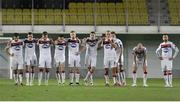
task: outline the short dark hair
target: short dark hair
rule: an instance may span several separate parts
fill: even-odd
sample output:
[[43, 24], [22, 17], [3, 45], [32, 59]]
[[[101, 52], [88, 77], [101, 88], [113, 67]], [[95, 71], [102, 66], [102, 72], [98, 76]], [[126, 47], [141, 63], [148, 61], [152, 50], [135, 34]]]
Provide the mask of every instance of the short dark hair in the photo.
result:
[[60, 37], [64, 37], [64, 35], [62, 34], [60, 35], [58, 36]]
[[32, 35], [32, 32], [28, 32], [28, 35]]
[[91, 33], [95, 34], [95, 32], [93, 30]]
[[101, 37], [105, 37], [106, 35], [104, 32]]
[[45, 31], [44, 30], [43, 35], [48, 35], [47, 31]]
[[111, 33], [112, 34], [116, 34], [113, 30]]
[[72, 30], [70, 33], [74, 33], [76, 32]]
[[14, 33], [14, 37], [18, 37], [19, 35], [19, 33]]

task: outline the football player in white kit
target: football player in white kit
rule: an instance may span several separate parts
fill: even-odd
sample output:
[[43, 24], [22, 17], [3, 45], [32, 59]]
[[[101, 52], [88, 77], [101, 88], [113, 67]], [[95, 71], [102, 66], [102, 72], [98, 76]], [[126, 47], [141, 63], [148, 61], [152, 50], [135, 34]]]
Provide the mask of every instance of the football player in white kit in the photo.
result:
[[143, 73], [144, 71], [143, 78], [143, 86], [145, 87], [149, 86], [147, 84], [147, 56], [146, 58], [147, 54], [147, 51], [146, 47], [144, 47], [142, 43], [138, 43], [138, 45], [133, 48], [133, 54], [132, 52], [133, 56], [133, 63], [132, 72], [133, 82], [132, 86], [134, 87], [138, 85], [136, 84], [137, 76], [136, 71], [137, 73], [137, 68], [142, 67], [143, 67]]
[[79, 40], [76, 36], [76, 32], [75, 31], [71, 31], [70, 33], [70, 37], [67, 41], [68, 45], [68, 66], [70, 69], [70, 84], [68, 85], [73, 85], [74, 81], [74, 75], [75, 77], [75, 81], [76, 85], [79, 85], [80, 72], [79, 68], [81, 67], [80, 62], [80, 52], [79, 48], [81, 43], [80, 38]]
[[116, 37], [116, 33], [112, 31], [111, 34], [111, 35], [113, 39], [113, 40], [117, 46], [116, 50], [115, 48], [116, 52], [116, 56], [117, 70], [117, 75], [119, 84], [123, 86], [126, 86], [126, 82], [125, 73], [123, 66], [124, 61], [123, 54], [123, 44], [121, 40]]
[[34, 75], [34, 69], [37, 64], [36, 49], [35, 50], [37, 42], [37, 41], [34, 37], [33, 39], [33, 35], [30, 31], [27, 36], [27, 39], [24, 40], [25, 52], [25, 57], [26, 73], [26, 85], [29, 86], [29, 85], [31, 86], [33, 85]]
[[52, 66], [51, 63], [52, 65], [51, 50], [51, 46], [53, 42], [49, 37], [48, 39], [48, 34], [45, 30], [45, 32], [43, 32], [42, 38], [39, 39], [37, 45], [38, 43], [39, 49], [39, 66], [38, 81], [38, 85], [41, 85], [41, 83], [43, 76], [43, 70], [45, 73], [45, 85], [48, 85], [49, 75], [49, 69], [53, 67]]
[[56, 39], [54, 43], [55, 45], [55, 51], [54, 58], [55, 64], [57, 68], [56, 75], [58, 82], [58, 84], [60, 84], [64, 85], [65, 81], [65, 69], [64, 71], [65, 63], [65, 56], [66, 42], [63, 36], [64, 35], [60, 35], [57, 40]]
[[109, 68], [113, 69], [112, 70], [112, 73], [114, 86], [115, 86], [119, 85], [116, 78], [117, 78], [116, 72], [117, 72], [116, 56], [116, 53], [115, 49], [117, 46], [114, 42], [112, 36], [111, 38], [111, 33], [112, 32], [108, 31], [106, 32], [106, 36], [102, 43], [102, 45], [104, 48], [104, 63], [105, 75], [104, 73], [105, 81], [105, 86], [109, 86]]
[[23, 41], [19, 39], [19, 34], [17, 33], [15, 33], [13, 39], [14, 40], [12, 40], [8, 43], [6, 48], [5, 49], [8, 55], [9, 55], [13, 58], [12, 59], [11, 67], [13, 71], [13, 77], [15, 81], [15, 85], [23, 85], [22, 81], [23, 77]]
[[98, 45], [100, 44], [101, 40], [99, 40], [96, 36], [95, 32], [91, 32], [90, 35], [91, 36], [82, 40], [84, 40], [83, 43], [84, 45], [85, 43], [84, 48], [85, 50], [86, 48], [85, 60], [85, 64], [88, 69], [88, 71], [84, 80], [85, 81], [85, 85], [88, 85], [88, 81], [89, 81], [91, 86], [93, 86], [93, 75], [96, 65], [97, 57], [97, 53]]
[[[173, 87], [172, 82], [172, 73], [173, 61], [176, 57], [178, 54], [179, 50], [176, 45], [172, 42], [169, 41], [168, 35], [163, 35], [163, 38], [162, 36], [163, 41], [159, 46], [156, 51], [156, 53], [161, 61], [161, 66], [162, 70], [164, 73], [165, 87]], [[175, 51], [173, 56], [173, 50]], [[161, 50], [161, 54], [160, 52]]]

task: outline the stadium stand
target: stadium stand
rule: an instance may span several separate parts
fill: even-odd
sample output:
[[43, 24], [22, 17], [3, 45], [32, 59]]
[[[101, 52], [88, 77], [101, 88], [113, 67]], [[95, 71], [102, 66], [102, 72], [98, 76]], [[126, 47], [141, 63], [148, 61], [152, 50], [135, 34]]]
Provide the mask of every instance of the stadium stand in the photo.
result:
[[179, 3], [180, 5], [180, 0], [168, 0], [170, 15], [171, 21], [171, 25], [180, 25], [180, 8]]
[[[125, 2], [125, 0], [119, 0], [119, 2], [116, 1], [118, 0], [97, 0], [97, 3], [92, 2], [95, 0], [67, 0], [66, 3], [65, 9], [63, 9], [62, 1], [58, 1], [59, 5], [56, 5], [56, 3], [53, 3], [47, 0], [45, 1], [47, 2], [42, 2], [36, 3], [39, 1], [35, 0], [34, 11], [33, 9], [34, 15], [34, 24], [40, 25], [44, 25], [45, 24], [50, 25], [63, 24], [63, 12], [65, 15], [65, 24], [69, 25], [73, 25], [77, 24], [82, 25], [93, 25], [96, 17], [96, 24], [99, 25], [125, 25], [126, 19], [126, 12], [125, 14], [126, 10], [128, 14], [128, 20], [127, 20], [129, 25], [148, 25], [149, 23], [148, 18], [148, 14], [147, 9], [146, 0], [128, 0], [128, 2]], [[9, 4], [5, 3], [7, 5], [3, 7], [3, 24], [31, 24], [31, 9], [29, 8], [29, 4], [27, 3], [23, 5], [18, 4], [14, 6]], [[23, 7], [26, 6], [26, 8]], [[29, 0], [28, 1], [30, 4]]]

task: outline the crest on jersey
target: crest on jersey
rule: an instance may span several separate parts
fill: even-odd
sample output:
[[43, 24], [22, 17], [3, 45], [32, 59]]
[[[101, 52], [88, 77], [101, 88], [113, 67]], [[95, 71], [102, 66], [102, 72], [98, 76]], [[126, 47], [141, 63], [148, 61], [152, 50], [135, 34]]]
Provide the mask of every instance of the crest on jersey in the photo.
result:
[[77, 46], [77, 44], [76, 43], [72, 43], [69, 45], [73, 48], [76, 48]]
[[42, 47], [43, 48], [45, 49], [50, 47], [50, 45], [48, 44], [43, 44]]
[[96, 44], [96, 42], [92, 42], [88, 43], [90, 45], [88, 46], [94, 47]]
[[111, 47], [111, 45], [110, 44], [106, 44], [105, 47], [106, 49], [110, 49]]
[[58, 48], [59, 50], [63, 50], [65, 48], [61, 45], [59, 45]]
[[33, 48], [33, 44], [32, 43], [28, 43], [27, 46], [29, 48]]
[[15, 49], [17, 51], [18, 51], [22, 48], [19, 46], [15, 46], [14, 50]]

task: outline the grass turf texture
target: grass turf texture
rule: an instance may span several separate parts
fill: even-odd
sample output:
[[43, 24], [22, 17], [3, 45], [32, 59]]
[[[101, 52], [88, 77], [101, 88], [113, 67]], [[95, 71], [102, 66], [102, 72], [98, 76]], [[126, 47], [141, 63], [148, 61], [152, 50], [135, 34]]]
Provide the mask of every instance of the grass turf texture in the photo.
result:
[[[149, 87], [145, 88], [146, 87], [142, 87], [142, 79], [138, 79], [138, 83], [137, 81], [138, 86], [136, 87], [131, 87], [131, 80], [129, 79], [127, 80], [128, 86], [124, 87], [113, 87], [112, 85], [109, 87], [105, 87], [104, 84], [104, 79], [95, 79], [95, 83], [94, 81], [95, 86], [91, 87], [92, 86], [84, 86], [82, 81], [80, 86], [70, 86], [68, 85], [68, 81], [65, 82], [67, 82], [65, 86], [59, 86], [57, 85], [57, 81], [55, 79], [49, 81], [49, 86], [41, 85], [43, 86], [36, 86], [38, 85], [30, 86], [14, 86], [13, 84], [13, 80], [4, 79], [0, 79], [0, 101], [9, 101], [13, 100], [18, 101], [35, 101], [33, 100], [39, 101], [43, 100], [44, 101], [140, 101], [138, 100], [147, 101], [154, 101], [152, 100], [161, 101], [169, 101], [167, 100], [176, 101], [174, 100], [179, 101], [180, 99], [179, 95], [180, 91], [180, 83], [179, 79], [174, 79], [174, 87], [172, 88], [166, 88], [165, 89], [164, 84], [162, 79], [149, 79], [148, 81]], [[36, 85], [37, 83], [37, 79], [35, 83]]]

